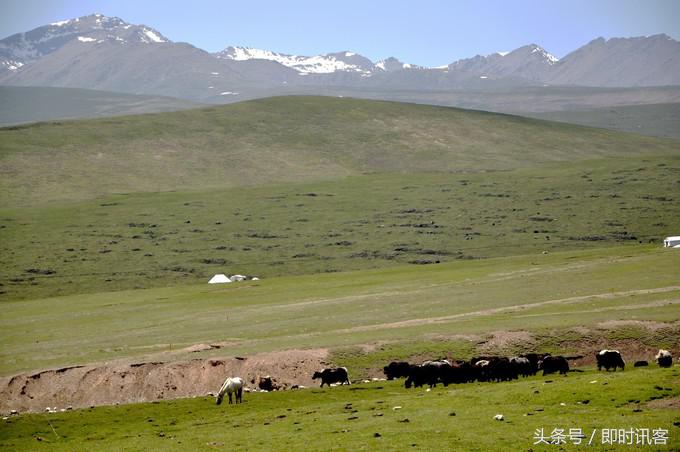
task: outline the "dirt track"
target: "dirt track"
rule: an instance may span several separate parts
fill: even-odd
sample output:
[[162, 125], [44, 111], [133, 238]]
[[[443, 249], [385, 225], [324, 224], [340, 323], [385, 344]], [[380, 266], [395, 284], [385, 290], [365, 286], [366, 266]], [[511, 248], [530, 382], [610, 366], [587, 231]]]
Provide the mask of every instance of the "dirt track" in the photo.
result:
[[313, 349], [260, 354], [245, 358], [229, 358], [197, 359], [185, 362], [171, 362], [117, 363], [113, 364], [78, 366], [47, 370], [36, 373], [26, 373], [0, 379], [0, 413], [6, 414], [13, 410], [21, 412], [32, 411], [43, 411], [47, 406], [62, 409], [68, 407], [78, 408], [119, 403], [147, 402], [155, 400], [204, 396], [209, 392], [216, 392], [226, 377], [236, 375], [243, 377], [251, 388], [250, 381], [259, 376], [272, 375], [280, 385], [289, 387], [295, 384], [308, 386], [313, 384], [311, 377], [314, 371], [324, 367], [327, 354], [326, 349]]

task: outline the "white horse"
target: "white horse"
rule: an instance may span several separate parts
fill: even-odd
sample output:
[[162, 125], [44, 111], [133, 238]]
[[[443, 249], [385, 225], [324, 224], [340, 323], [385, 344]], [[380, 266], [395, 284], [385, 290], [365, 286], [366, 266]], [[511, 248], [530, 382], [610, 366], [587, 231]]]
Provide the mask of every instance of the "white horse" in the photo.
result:
[[242, 378], [238, 377], [228, 377], [225, 381], [220, 389], [216, 400], [216, 404], [221, 405], [225, 392], [228, 396], [229, 400], [229, 404], [232, 404], [232, 393], [236, 394], [235, 398], [237, 403], [242, 403], [242, 397], [243, 387], [244, 383]]

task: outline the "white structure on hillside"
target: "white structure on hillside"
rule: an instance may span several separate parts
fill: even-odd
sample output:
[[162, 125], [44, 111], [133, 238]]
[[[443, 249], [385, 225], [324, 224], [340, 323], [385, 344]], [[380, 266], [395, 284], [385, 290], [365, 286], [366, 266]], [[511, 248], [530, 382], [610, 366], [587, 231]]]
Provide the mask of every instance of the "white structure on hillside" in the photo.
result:
[[664, 240], [664, 247], [667, 247], [680, 248], [680, 236], [669, 236], [671, 237], [666, 237]]
[[232, 282], [226, 275], [222, 274], [217, 274], [212, 277], [208, 283], [211, 284], [227, 283], [231, 283]]

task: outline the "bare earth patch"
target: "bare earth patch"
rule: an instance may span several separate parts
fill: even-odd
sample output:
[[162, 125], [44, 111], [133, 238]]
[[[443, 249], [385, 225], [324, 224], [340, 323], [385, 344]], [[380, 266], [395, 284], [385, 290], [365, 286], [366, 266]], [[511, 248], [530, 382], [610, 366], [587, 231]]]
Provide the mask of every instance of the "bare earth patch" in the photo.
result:
[[[270, 375], [286, 389], [294, 385], [313, 385], [312, 373], [326, 366], [327, 349], [310, 349], [263, 353], [247, 357], [235, 357], [198, 359], [182, 362], [120, 362], [98, 365], [76, 366], [0, 378], [0, 413], [36, 411], [42, 411], [47, 407], [65, 408], [69, 406], [75, 408], [123, 403], [147, 402], [156, 400], [204, 396], [211, 391], [216, 393], [227, 376], [241, 376], [251, 388], [255, 386], [250, 382], [260, 376]], [[201, 349], [204, 344], [197, 344], [196, 349]]]
[[522, 345], [525, 349], [529, 350], [533, 348], [533, 337], [531, 333], [527, 331], [496, 331], [491, 333], [490, 338], [479, 347], [483, 353], [499, 353], [511, 347]]
[[648, 408], [662, 409], [665, 408], [680, 409], [680, 397], [669, 397], [671, 398], [666, 398], [654, 400], [647, 403]]

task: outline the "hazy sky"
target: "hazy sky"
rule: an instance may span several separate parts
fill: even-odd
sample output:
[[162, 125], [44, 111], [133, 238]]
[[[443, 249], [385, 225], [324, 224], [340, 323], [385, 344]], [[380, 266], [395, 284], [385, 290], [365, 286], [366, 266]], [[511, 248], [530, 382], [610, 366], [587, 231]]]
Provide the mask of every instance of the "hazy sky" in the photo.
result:
[[596, 37], [627, 37], [665, 33], [680, 41], [680, 0], [521, 0], [448, 1], [444, 0], [392, 1], [351, 0], [335, 1], [260, 0], [240, 1], [194, 0], [190, 1], [98, 0], [0, 0], [0, 38], [53, 22], [95, 13], [119, 17], [130, 23], [148, 25], [158, 30], [171, 40], [188, 42], [211, 53], [230, 45], [248, 46], [301, 55], [310, 55], [346, 50], [358, 52], [373, 60], [394, 56], [405, 62], [427, 66], [440, 66], [461, 58], [510, 50], [533, 42], [560, 58]]

